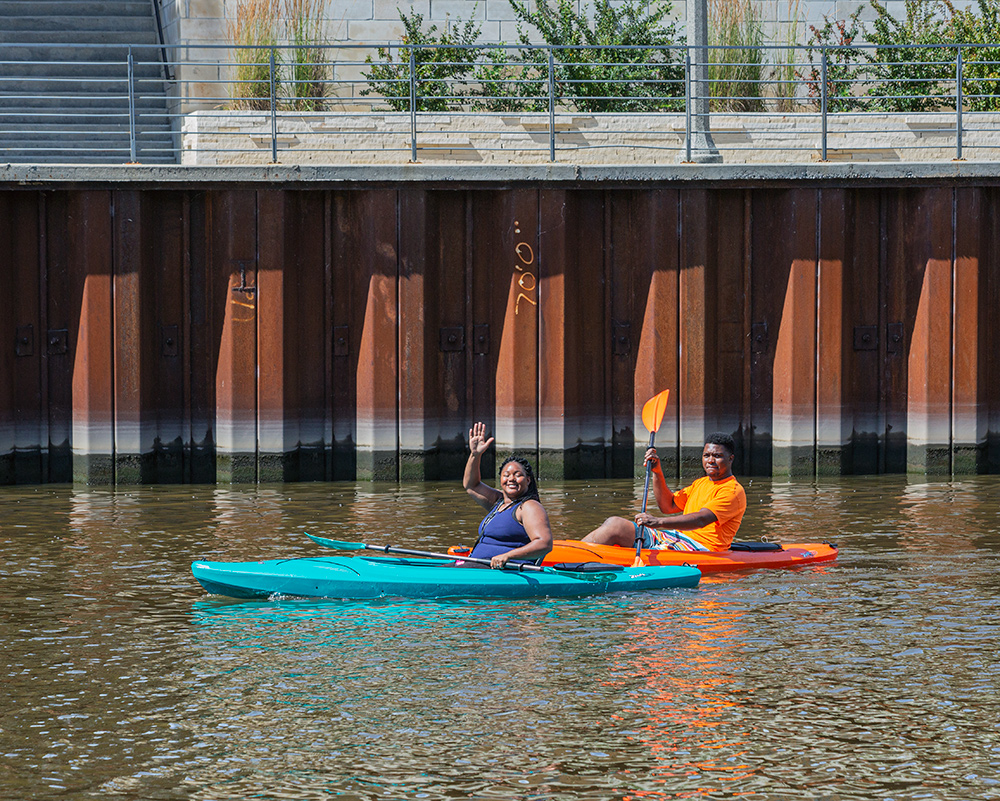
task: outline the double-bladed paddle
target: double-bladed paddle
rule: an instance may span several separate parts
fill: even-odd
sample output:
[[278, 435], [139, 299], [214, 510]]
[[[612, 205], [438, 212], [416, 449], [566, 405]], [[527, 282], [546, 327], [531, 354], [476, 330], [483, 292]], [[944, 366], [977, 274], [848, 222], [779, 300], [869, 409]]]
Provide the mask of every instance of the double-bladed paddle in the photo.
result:
[[[655, 434], [662, 422], [665, 412], [669, 395], [669, 389], [661, 392], [646, 402], [642, 411], [642, 417], [643, 423], [650, 433], [647, 450], [653, 447]], [[647, 503], [649, 487], [652, 469], [651, 464], [647, 462], [644, 488], [642, 500], [641, 512], [645, 514]], [[633, 567], [646, 566], [641, 557], [641, 546], [642, 540], [637, 527], [636, 538], [636, 553]]]
[[[317, 536], [304, 531], [312, 541], [324, 546], [340, 550], [367, 550], [393, 554], [461, 561], [490, 566], [491, 560], [408, 549], [387, 545], [373, 545], [357, 542], [340, 541]], [[517, 572], [536, 572], [553, 574], [588, 581], [608, 581], [614, 578], [614, 573], [621, 570], [621, 566], [610, 566], [599, 572], [590, 573], [529, 564], [519, 564], [506, 563], [502, 569]]]

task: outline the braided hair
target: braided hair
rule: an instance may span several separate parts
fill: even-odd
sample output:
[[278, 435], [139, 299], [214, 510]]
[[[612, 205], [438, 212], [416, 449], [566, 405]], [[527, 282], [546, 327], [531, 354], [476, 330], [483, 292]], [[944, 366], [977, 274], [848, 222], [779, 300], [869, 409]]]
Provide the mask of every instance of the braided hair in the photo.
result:
[[510, 455], [502, 463], [499, 470], [501, 476], [504, 468], [508, 463], [515, 462], [522, 467], [529, 481], [528, 488], [519, 500], [533, 500], [540, 501], [537, 483], [530, 463], [523, 457], [516, 455]]

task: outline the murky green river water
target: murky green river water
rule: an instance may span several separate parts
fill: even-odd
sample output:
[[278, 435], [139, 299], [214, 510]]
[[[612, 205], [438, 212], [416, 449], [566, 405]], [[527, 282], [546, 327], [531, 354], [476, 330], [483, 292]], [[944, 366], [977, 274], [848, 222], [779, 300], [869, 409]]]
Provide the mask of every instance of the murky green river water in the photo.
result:
[[[228, 799], [665, 799], [669, 798], [846, 799], [1000, 799], [1000, 476], [929, 484], [888, 477], [797, 483], [745, 480], [751, 505], [740, 536], [793, 542], [833, 540], [842, 548], [837, 563], [795, 571], [764, 571], [705, 579], [698, 589], [575, 600], [406, 602], [234, 602], [206, 595], [190, 575], [190, 561], [314, 554], [321, 550], [300, 533], [434, 549], [472, 539], [479, 512], [457, 484], [161, 487], [116, 491], [42, 487], [0, 489], [0, 645], [4, 703], [0, 711], [0, 799]], [[637, 507], [641, 483], [546, 482], [542, 493], [557, 536], [579, 536], [608, 515]]]

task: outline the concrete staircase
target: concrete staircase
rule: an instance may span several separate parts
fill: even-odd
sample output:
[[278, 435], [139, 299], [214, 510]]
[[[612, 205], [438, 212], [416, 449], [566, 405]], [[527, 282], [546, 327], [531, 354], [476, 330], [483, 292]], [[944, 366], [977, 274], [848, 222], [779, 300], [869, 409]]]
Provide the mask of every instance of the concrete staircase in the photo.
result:
[[178, 163], [168, 112], [165, 77], [152, 0], [0, 0], [0, 163], [122, 164], [132, 160], [130, 131], [128, 53], [132, 46], [136, 162], [153, 164]]

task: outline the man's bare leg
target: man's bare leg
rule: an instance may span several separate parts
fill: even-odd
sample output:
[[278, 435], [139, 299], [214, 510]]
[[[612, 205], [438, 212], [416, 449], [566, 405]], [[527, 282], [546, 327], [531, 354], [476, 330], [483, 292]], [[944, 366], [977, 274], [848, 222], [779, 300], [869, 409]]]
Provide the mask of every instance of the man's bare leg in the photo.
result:
[[584, 537], [582, 541], [597, 544], [603, 544], [616, 545], [624, 547], [634, 547], [636, 531], [635, 525], [632, 521], [622, 517], [615, 516], [607, 518], [597, 529], [592, 531]]

